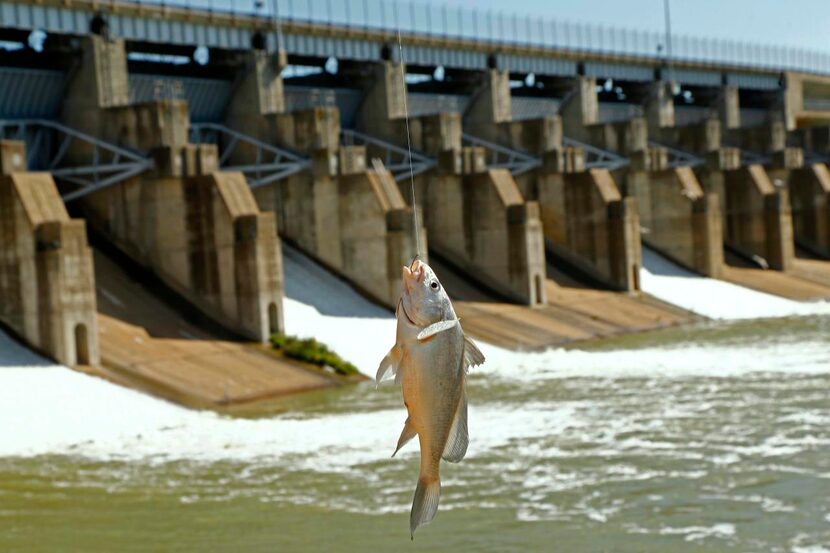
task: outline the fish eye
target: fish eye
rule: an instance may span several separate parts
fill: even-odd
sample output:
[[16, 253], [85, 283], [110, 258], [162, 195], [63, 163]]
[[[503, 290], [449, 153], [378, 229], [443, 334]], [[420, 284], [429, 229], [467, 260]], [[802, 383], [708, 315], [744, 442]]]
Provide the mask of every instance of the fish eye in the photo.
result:
[[440, 284], [436, 281], [432, 281], [430, 284], [430, 286], [433, 290], [437, 290], [440, 288]]

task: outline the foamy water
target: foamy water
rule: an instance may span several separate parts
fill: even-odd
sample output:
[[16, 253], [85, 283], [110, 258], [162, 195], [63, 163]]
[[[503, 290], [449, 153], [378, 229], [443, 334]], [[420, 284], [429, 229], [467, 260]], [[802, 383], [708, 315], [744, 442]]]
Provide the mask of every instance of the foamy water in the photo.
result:
[[[239, 420], [209, 412], [194, 411], [49, 363], [0, 333], [0, 350], [5, 367], [0, 370], [0, 436], [0, 455], [37, 455], [47, 453], [71, 453], [100, 458], [152, 458], [213, 460], [266, 458], [272, 461], [283, 455], [306, 454], [323, 451], [339, 465], [370, 461], [397, 437], [403, 406], [369, 412], [351, 412], [307, 418], [289, 415], [260, 420]], [[824, 338], [782, 344], [778, 342], [713, 345], [678, 343], [663, 346], [606, 351], [552, 350], [540, 353], [516, 353], [481, 343], [488, 362], [474, 372], [479, 378], [525, 386], [550, 380], [580, 378], [623, 379], [627, 378], [684, 379], [695, 377], [737, 377], [759, 373], [821, 374], [830, 372], [830, 348]], [[294, 252], [286, 257], [286, 274], [290, 276], [289, 294], [296, 296], [311, 288], [322, 306], [330, 296], [338, 312], [355, 311], [357, 318], [320, 314], [319, 307], [286, 297], [285, 318], [288, 333], [317, 337], [356, 364], [363, 373], [373, 377], [378, 363], [394, 342], [395, 318]], [[513, 438], [518, 427], [529, 435], [548, 436], [552, 421], [543, 411], [555, 417], [562, 415], [555, 406], [502, 411], [492, 404], [472, 407], [482, 418], [493, 418], [491, 432], [476, 442], [480, 451], [500, 447]], [[743, 290], [753, 297], [765, 295]], [[369, 386], [362, 392], [373, 394]], [[765, 307], [779, 305], [771, 301]]]
[[[258, 420], [240, 420], [207, 412], [193, 411], [47, 362], [3, 337], [3, 358], [31, 366], [8, 366], [0, 369], [0, 436], [0, 455], [38, 455], [48, 453], [69, 453], [104, 459], [186, 459], [207, 461], [264, 459], [274, 463], [283, 455], [306, 455], [307, 466], [312, 469], [319, 454], [322, 463], [343, 466], [375, 460], [396, 438], [405, 413], [401, 405], [369, 412], [357, 411], [305, 418], [293, 414]], [[539, 353], [515, 353], [482, 343], [488, 362], [475, 371], [475, 378], [518, 386], [533, 386], [548, 381], [574, 378], [680, 380], [696, 377], [738, 377], [754, 374], [822, 374], [830, 372], [830, 352], [826, 340], [816, 339], [792, 343], [705, 345], [674, 344], [661, 347], [603, 351], [555, 350]], [[362, 372], [371, 376], [394, 339], [395, 320], [390, 316], [349, 318], [321, 315], [314, 307], [286, 298], [286, 319], [289, 332], [316, 336], [356, 363]], [[497, 402], [470, 408], [491, 430], [479, 438], [470, 455], [503, 446], [515, 438], [518, 429], [528, 437], [546, 437], [573, 412], [544, 402], [522, 405], [521, 409], [500, 409]], [[361, 394], [377, 394], [372, 387], [364, 387]]]
[[726, 320], [797, 316], [822, 315], [830, 315], [830, 302], [825, 301], [808, 303], [789, 300], [743, 287], [727, 282], [697, 275], [672, 263], [644, 246], [642, 255], [641, 286], [643, 291], [670, 303], [710, 318]]

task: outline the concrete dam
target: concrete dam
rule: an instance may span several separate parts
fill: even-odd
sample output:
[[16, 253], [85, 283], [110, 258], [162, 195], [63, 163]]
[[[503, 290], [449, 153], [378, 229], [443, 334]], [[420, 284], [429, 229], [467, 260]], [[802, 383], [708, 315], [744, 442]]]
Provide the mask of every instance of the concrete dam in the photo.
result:
[[657, 54], [658, 35], [632, 32], [604, 34], [589, 26], [513, 24], [475, 14], [472, 28], [450, 17], [430, 19], [429, 9], [367, 11], [354, 1], [318, 14], [299, 4], [274, 14], [265, 8], [250, 13], [189, 3], [0, 0], [0, 324], [20, 341], [56, 362], [193, 407], [232, 409], [289, 394], [354, 381], [278, 355], [266, 344], [273, 333], [298, 333], [350, 346], [320, 320], [303, 321], [299, 301], [323, 315], [388, 319], [397, 301], [401, 268], [416, 252], [416, 237], [451, 296], [467, 333], [506, 350], [539, 350], [581, 341], [682, 325], [709, 318], [758, 317], [826, 311], [830, 289], [830, 59], [811, 53], [679, 37], [671, 57]]

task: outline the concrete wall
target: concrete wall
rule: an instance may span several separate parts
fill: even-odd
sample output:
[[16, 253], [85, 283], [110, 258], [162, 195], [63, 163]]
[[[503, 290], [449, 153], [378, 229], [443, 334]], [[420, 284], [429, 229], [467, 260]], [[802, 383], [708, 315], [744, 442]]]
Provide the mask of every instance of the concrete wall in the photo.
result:
[[[188, 139], [189, 119], [185, 101], [172, 100], [130, 105], [119, 84], [127, 81], [123, 41], [108, 41], [98, 36], [85, 38], [83, 61], [69, 88], [63, 117], [67, 124], [102, 139], [149, 153], [155, 162], [153, 171], [85, 197], [80, 202], [89, 223], [131, 257], [153, 271], [167, 284], [209, 316], [229, 328], [254, 340], [265, 341], [273, 331], [282, 331], [282, 275], [281, 256], [274, 215], [260, 212], [243, 175], [218, 172], [218, 154], [215, 146], [190, 144]], [[68, 150], [69, 159], [89, 163], [89, 149], [80, 144]], [[88, 94], [89, 82], [97, 83], [98, 95]]]
[[[555, 254], [594, 279], [601, 281], [610, 287], [625, 290], [639, 289], [640, 245], [637, 207], [634, 201], [624, 201], [612, 175], [604, 170], [584, 171], [585, 154], [581, 148], [567, 147], [563, 144], [563, 119], [572, 123], [577, 120], [592, 119], [591, 109], [596, 110], [595, 94], [579, 88], [579, 83], [587, 85], [588, 81], [579, 81], [577, 91], [570, 98], [572, 108], [561, 116], [553, 114], [530, 120], [512, 121], [509, 114], [510, 90], [505, 73], [492, 71], [472, 99], [465, 122], [465, 128], [477, 136], [504, 146], [535, 155], [541, 160], [540, 167], [516, 177], [517, 184], [525, 198], [538, 202], [547, 245]], [[600, 134], [605, 126], [595, 126], [594, 130]], [[502, 111], [494, 110], [495, 106], [507, 106]]]
[[830, 256], [830, 172], [827, 165], [816, 163], [790, 172], [788, 182], [793, 214], [793, 229], [796, 242], [809, 248], [820, 255]]
[[[431, 249], [485, 286], [515, 301], [532, 305], [546, 305], [544, 242], [538, 207], [535, 203], [526, 202], [511, 174], [503, 170], [487, 170], [482, 149], [462, 146], [462, 116], [456, 112], [411, 118], [409, 132], [412, 147], [437, 159], [438, 167], [416, 179], [416, 197], [423, 204], [424, 220], [429, 233]], [[376, 65], [356, 120], [362, 131], [406, 148], [407, 140], [401, 65], [386, 62]], [[509, 89], [508, 100], [491, 102], [489, 92], [481, 92], [482, 108], [473, 107], [464, 117], [466, 121], [510, 118]], [[508, 83], [506, 72], [489, 72], [481, 86], [487, 90], [503, 90]], [[409, 186], [402, 186], [405, 196], [410, 197]]]
[[595, 279], [605, 282], [610, 287], [629, 291], [639, 289], [640, 247], [640, 226], [637, 206], [633, 199], [622, 197], [611, 174], [605, 169], [592, 169], [587, 171], [568, 173], [550, 173], [540, 180], [537, 199], [540, 207], [541, 217], [548, 246], [553, 252]]
[[432, 202], [436, 195], [429, 193], [430, 201], [425, 208], [431, 212], [431, 221], [452, 222], [442, 229], [430, 230], [431, 242], [436, 251], [485, 285], [516, 301], [534, 306], [548, 303], [545, 288], [546, 272], [543, 235], [538, 206], [535, 202], [525, 202], [509, 172], [503, 169], [491, 169], [484, 172], [467, 175], [462, 180], [460, 193], [452, 194], [456, 202], [450, 203], [450, 194], [444, 194], [440, 201]]
[[[722, 203], [725, 221], [723, 225], [724, 239], [729, 246], [750, 257], [757, 256], [764, 259], [771, 269], [786, 270], [791, 267], [794, 254], [793, 234], [796, 226], [805, 237], [804, 243], [815, 243], [816, 222], [814, 205], [822, 194], [815, 195], [820, 187], [818, 173], [803, 170], [803, 151], [799, 148], [790, 147], [786, 126], [775, 109], [771, 109], [765, 124], [752, 127], [740, 127], [737, 92], [733, 87], [725, 87], [718, 99], [722, 106], [720, 119], [708, 119], [695, 125], [663, 130], [661, 138], [675, 146], [705, 157], [706, 163], [696, 171], [705, 190], [718, 195]], [[742, 148], [748, 152], [769, 157], [767, 165], [743, 164], [741, 157]], [[794, 212], [790, 210], [789, 195], [798, 196], [798, 209]], [[723, 141], [738, 147], [723, 147]]]
[[[368, 168], [371, 156], [363, 146], [341, 146], [339, 139], [340, 131], [338, 110], [332, 107], [319, 107], [311, 109], [275, 115], [268, 136], [258, 137], [301, 152], [312, 159], [312, 170], [255, 190], [258, 203], [265, 208], [277, 208], [283, 220], [281, 231], [286, 238], [333, 270], [346, 277], [365, 294], [390, 307], [396, 306], [399, 296], [401, 266], [409, 264], [417, 251], [412, 209], [405, 201], [391, 174], [381, 165], [376, 169]], [[420, 228], [423, 258], [427, 260], [425, 228]]]
[[[339, 209], [340, 225], [339, 234], [343, 257], [342, 265], [338, 269], [348, 278], [359, 284], [363, 289], [390, 307], [396, 306], [400, 295], [400, 274], [402, 266], [410, 264], [417, 250], [415, 245], [413, 228], [414, 224], [412, 209], [406, 205], [391, 174], [386, 171], [369, 170], [359, 174], [345, 176], [339, 180]], [[428, 248], [426, 241], [422, 240], [422, 256], [427, 257]]]
[[[285, 113], [281, 79], [275, 69], [285, 64], [280, 55], [253, 52], [245, 54], [246, 63], [226, 117], [226, 125], [265, 142], [299, 151], [311, 159], [312, 169], [255, 189], [256, 200], [263, 209], [272, 209], [280, 215], [280, 233], [304, 251], [348, 279], [365, 294], [390, 307], [394, 307], [398, 302], [401, 267], [410, 263], [416, 252], [412, 209], [406, 205], [391, 175], [384, 168], [368, 169], [369, 155], [363, 146], [347, 147], [340, 145], [340, 117], [336, 107], [320, 107]], [[230, 163], [255, 163], [255, 151], [237, 148]], [[422, 243], [426, 244], [425, 232], [421, 227]], [[394, 79], [390, 78], [387, 85], [394, 88]]]
[[[626, 196], [635, 199], [645, 242], [675, 261], [699, 273], [716, 278], [723, 275], [722, 225], [718, 193], [724, 191], [722, 186], [705, 193], [697, 176], [691, 169], [670, 162], [670, 152], [666, 147], [650, 145], [652, 140], [692, 152], [720, 152], [720, 122], [716, 119], [710, 119], [694, 126], [676, 127], [671, 82], [657, 81], [647, 84], [642, 100], [645, 117], [635, 117], [626, 121], [610, 123], [597, 122], [598, 112], [594, 79], [578, 78], [561, 108], [563, 120], [567, 121], [565, 133], [598, 147], [628, 156], [630, 164], [614, 173], [622, 184]], [[715, 163], [701, 173], [708, 179], [722, 181], [721, 164]]]
[[756, 255], [764, 258], [771, 269], [786, 270], [791, 267], [794, 256], [794, 249], [789, 194], [786, 188], [776, 188], [762, 166], [758, 165], [751, 165], [732, 171], [725, 171], [724, 191], [726, 223], [726, 240], [732, 246], [749, 255]]
[[0, 227], [0, 320], [34, 348], [65, 365], [98, 365], [99, 355], [94, 276], [91, 251], [87, 245], [84, 221], [70, 220], [51, 175], [47, 173], [27, 173], [23, 162], [25, 155], [22, 143], [0, 142]]
[[[300, 151], [312, 159], [312, 171], [299, 173], [275, 183], [256, 188], [254, 192], [261, 209], [274, 210], [280, 217], [280, 232], [302, 249], [332, 268], [342, 267], [342, 249], [340, 241], [331, 238], [339, 235], [339, 197], [340, 193], [338, 177], [341, 173], [339, 165], [339, 114], [336, 108], [319, 107], [292, 113], [263, 117], [265, 121], [271, 121], [265, 135], [258, 138]], [[250, 163], [252, 158], [234, 158], [233, 163]], [[365, 172], [365, 157], [362, 167]]]
[[642, 214], [642, 224], [647, 230], [643, 235], [643, 240], [650, 246], [677, 262], [701, 274], [716, 278], [723, 276], [723, 262], [722, 225], [717, 194], [705, 193], [691, 169], [688, 166], [651, 172], [646, 185], [637, 189], [636, 197]]

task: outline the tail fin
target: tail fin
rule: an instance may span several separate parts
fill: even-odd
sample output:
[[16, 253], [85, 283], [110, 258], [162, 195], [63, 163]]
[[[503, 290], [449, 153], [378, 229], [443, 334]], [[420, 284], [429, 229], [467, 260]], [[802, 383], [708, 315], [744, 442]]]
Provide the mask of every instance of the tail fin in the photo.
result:
[[440, 497], [440, 481], [437, 477], [431, 480], [421, 477], [418, 482], [415, 493], [410, 518], [410, 522], [411, 538], [414, 539], [414, 533], [417, 528], [432, 521], [437, 511]]

